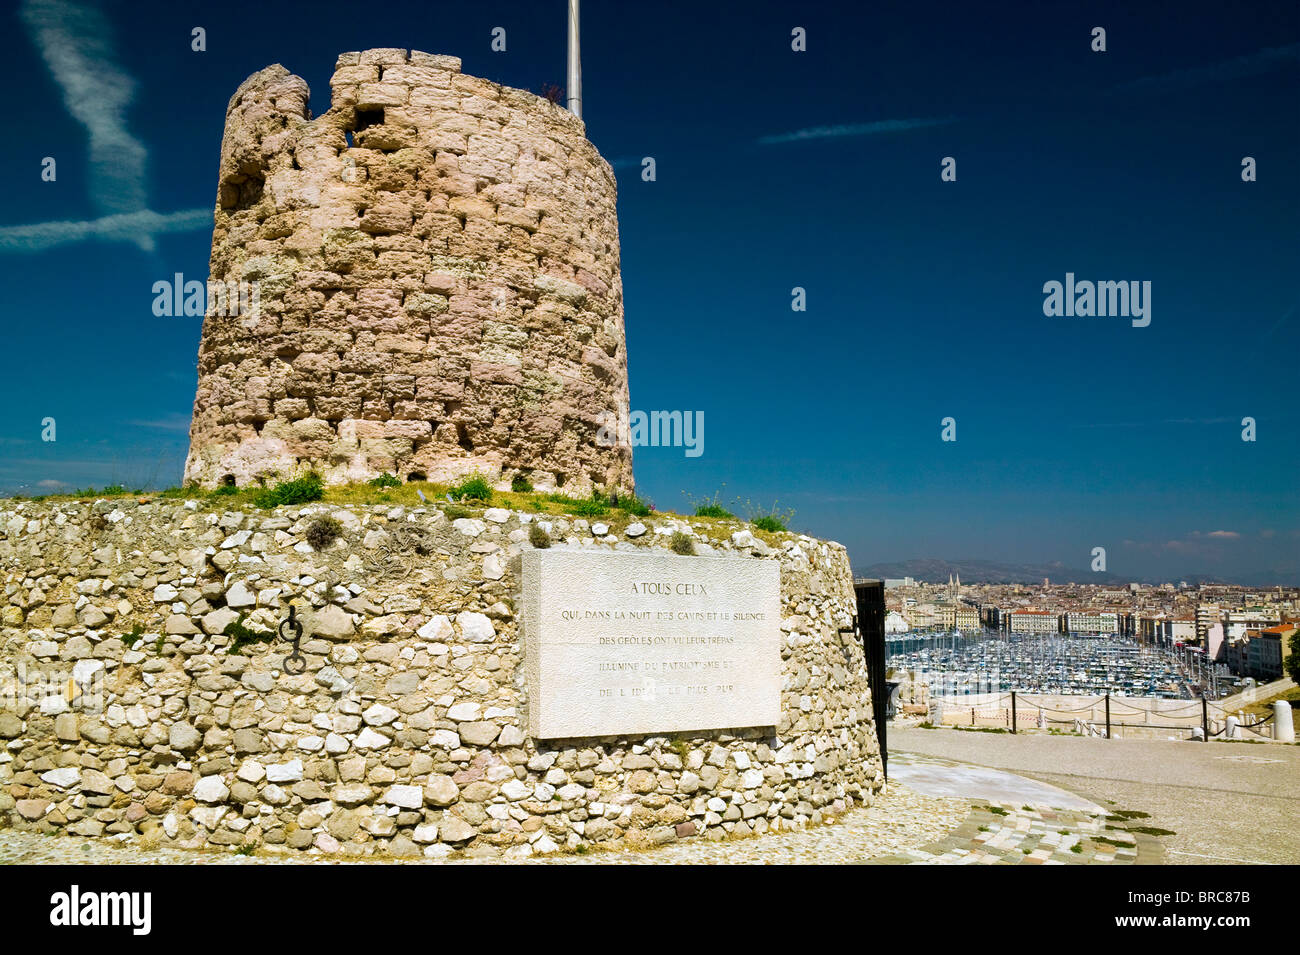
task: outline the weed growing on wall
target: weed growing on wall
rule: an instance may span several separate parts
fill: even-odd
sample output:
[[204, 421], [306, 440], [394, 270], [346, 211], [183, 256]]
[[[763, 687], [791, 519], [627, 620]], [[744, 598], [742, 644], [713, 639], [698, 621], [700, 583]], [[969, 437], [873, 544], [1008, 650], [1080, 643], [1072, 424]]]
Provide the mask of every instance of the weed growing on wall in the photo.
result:
[[491, 485], [482, 475], [474, 474], [464, 479], [450, 490], [452, 498], [459, 501], [475, 501], [486, 503], [492, 501], [493, 491]]
[[269, 509], [279, 506], [306, 503], [322, 499], [324, 489], [320, 476], [313, 471], [303, 477], [290, 481], [280, 483], [257, 494], [253, 502], [258, 508]]
[[343, 531], [343, 526], [337, 519], [327, 516], [322, 516], [314, 519], [307, 527], [304, 536], [308, 544], [316, 551], [321, 551], [327, 548], [339, 538]]

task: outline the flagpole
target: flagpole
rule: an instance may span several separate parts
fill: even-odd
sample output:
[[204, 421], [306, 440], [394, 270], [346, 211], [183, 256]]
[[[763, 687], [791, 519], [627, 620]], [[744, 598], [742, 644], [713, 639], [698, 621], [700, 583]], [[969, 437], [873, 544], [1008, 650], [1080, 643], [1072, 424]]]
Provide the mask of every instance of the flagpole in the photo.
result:
[[582, 87], [579, 35], [579, 0], [568, 0], [568, 41], [567, 64], [567, 108], [579, 119], [582, 115]]

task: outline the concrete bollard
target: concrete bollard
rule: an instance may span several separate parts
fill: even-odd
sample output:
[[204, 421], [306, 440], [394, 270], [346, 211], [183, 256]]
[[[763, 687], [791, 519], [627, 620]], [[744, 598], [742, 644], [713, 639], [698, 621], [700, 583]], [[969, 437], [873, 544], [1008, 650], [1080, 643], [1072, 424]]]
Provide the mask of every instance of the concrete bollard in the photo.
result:
[[942, 702], [937, 700], [930, 700], [929, 721], [933, 726], [942, 726], [944, 719], [944, 706]]
[[1288, 701], [1282, 700], [1274, 701], [1274, 722], [1275, 740], [1283, 742], [1292, 743], [1296, 741], [1292, 709]]
[[1240, 722], [1235, 715], [1227, 717], [1224, 735], [1225, 739], [1235, 740], [1240, 738], [1239, 726]]

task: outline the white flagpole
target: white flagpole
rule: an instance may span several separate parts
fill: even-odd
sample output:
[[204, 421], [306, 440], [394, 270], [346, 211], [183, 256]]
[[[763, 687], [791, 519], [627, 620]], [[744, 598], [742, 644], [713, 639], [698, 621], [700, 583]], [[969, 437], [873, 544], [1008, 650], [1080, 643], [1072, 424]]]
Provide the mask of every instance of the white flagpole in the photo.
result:
[[582, 85], [579, 40], [579, 0], [568, 0], [568, 43], [567, 66], [567, 107], [575, 116], [582, 118]]

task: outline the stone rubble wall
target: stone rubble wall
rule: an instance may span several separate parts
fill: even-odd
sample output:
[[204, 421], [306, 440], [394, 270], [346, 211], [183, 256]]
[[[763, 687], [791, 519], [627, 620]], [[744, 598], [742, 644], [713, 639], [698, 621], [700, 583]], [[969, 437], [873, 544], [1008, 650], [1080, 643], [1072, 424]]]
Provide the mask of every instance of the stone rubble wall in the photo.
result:
[[[842, 546], [790, 534], [769, 544], [738, 524], [707, 537], [701, 524], [659, 515], [626, 525], [491, 509], [453, 518], [437, 508], [314, 505], [248, 512], [188, 501], [115, 499], [93, 502], [7, 502], [0, 505], [0, 572], [4, 593], [0, 648], [0, 825], [188, 847], [243, 847], [346, 855], [517, 857], [587, 846], [647, 846], [695, 836], [713, 840], [822, 823], [871, 800], [883, 785], [861, 644], [841, 633], [855, 605], [849, 563]], [[699, 554], [722, 553], [781, 561], [783, 718], [777, 727], [625, 738], [536, 741], [525, 735], [527, 701], [516, 612], [518, 555], [529, 547], [533, 522], [548, 532], [556, 547], [613, 550], [667, 547], [674, 530], [694, 535]], [[271, 632], [285, 619], [290, 600], [304, 609], [303, 673], [286, 672], [287, 644], [253, 642], [232, 654], [229, 622]], [[322, 514], [339, 520], [344, 533], [320, 553], [303, 540], [307, 527]]]
[[614, 174], [586, 137], [582, 120], [544, 98], [461, 73], [458, 58], [402, 50], [377, 49], [340, 55], [331, 83], [333, 104], [322, 116], [310, 118], [307, 82], [277, 64], [248, 77], [230, 101], [222, 143], [210, 270], [214, 288], [243, 282], [258, 291], [255, 308], [209, 310], [203, 327], [186, 480], [210, 487], [232, 480], [240, 486], [315, 468], [329, 484], [366, 480], [383, 473], [446, 482], [480, 471], [503, 487], [520, 472], [542, 490], [632, 489], [631, 448], [596, 441], [602, 421], [627, 420], [628, 392]]

